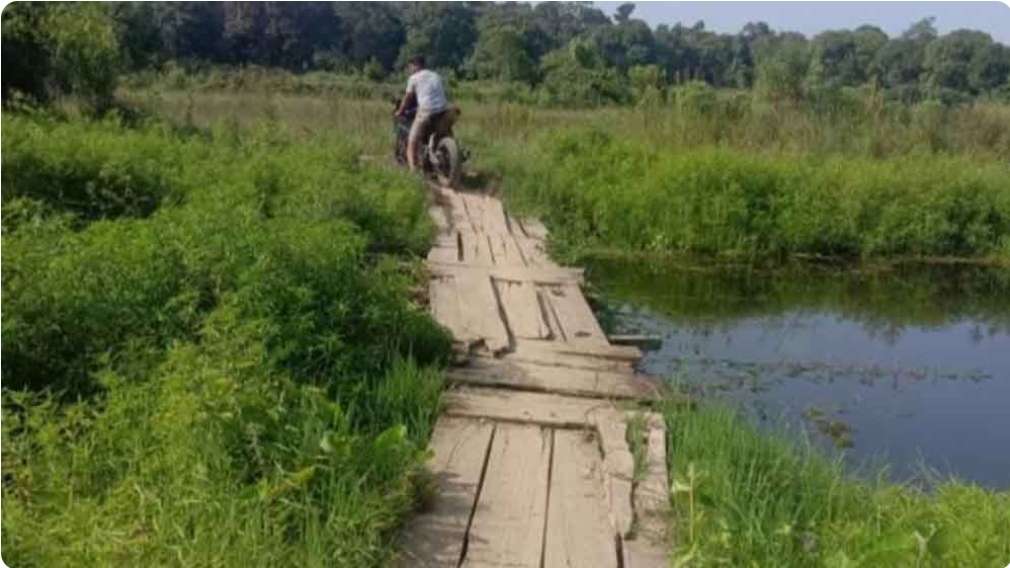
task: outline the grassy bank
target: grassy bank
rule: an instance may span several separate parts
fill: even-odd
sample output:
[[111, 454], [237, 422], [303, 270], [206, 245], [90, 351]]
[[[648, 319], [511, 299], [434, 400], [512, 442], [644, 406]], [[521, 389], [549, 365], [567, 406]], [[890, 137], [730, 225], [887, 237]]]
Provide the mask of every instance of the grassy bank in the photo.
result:
[[1010, 492], [995, 492], [956, 482], [940, 482], [928, 494], [915, 487], [894, 485], [883, 477], [860, 482], [846, 475], [841, 463], [822, 456], [808, 446], [798, 446], [777, 437], [758, 432], [730, 411], [705, 405], [695, 412], [671, 411], [666, 413], [672, 487], [672, 524], [677, 528], [673, 551], [674, 565], [691, 566], [741, 565], [754, 566], [990, 566], [1010, 557]]
[[596, 129], [575, 129], [540, 137], [530, 146], [503, 150], [496, 165], [508, 174], [503, 184], [513, 205], [540, 213], [562, 243], [572, 247], [609, 247], [635, 251], [674, 252], [742, 258], [784, 257], [799, 254], [844, 257], [935, 257], [1010, 258], [1010, 181], [1005, 164], [960, 156], [911, 154], [882, 160], [852, 156], [794, 156], [745, 152], [722, 147], [670, 148], [617, 137]]
[[3, 553], [10, 565], [245, 565], [250, 558], [267, 565], [352, 566], [385, 565], [392, 533], [423, 488], [419, 471], [442, 386], [436, 366], [448, 352], [448, 338], [410, 298], [418, 279], [416, 255], [426, 250], [430, 231], [423, 193], [408, 176], [359, 164], [357, 148], [333, 135], [297, 140], [276, 123], [245, 131], [227, 128], [186, 134], [157, 122], [136, 127], [5, 113], [3, 125]]

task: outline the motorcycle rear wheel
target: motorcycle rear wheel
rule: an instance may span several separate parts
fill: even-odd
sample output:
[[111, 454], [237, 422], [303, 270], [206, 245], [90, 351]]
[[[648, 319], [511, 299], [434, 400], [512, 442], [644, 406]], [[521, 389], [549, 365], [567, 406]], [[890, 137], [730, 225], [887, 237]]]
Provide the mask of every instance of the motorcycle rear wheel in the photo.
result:
[[435, 171], [438, 182], [443, 186], [455, 188], [458, 186], [461, 175], [462, 162], [460, 149], [455, 139], [448, 137], [443, 137], [437, 144], [435, 150], [437, 161]]

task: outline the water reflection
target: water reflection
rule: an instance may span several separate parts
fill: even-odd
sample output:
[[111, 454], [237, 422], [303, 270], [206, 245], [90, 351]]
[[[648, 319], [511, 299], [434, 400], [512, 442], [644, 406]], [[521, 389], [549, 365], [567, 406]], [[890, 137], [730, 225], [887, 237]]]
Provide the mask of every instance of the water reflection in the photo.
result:
[[922, 466], [995, 487], [1010, 487], [1010, 317], [1010, 270], [950, 266], [844, 271], [795, 267], [766, 271], [738, 268], [708, 269], [601, 261], [591, 264], [591, 278], [610, 300], [605, 318], [622, 331], [655, 334], [662, 338], [661, 348], [649, 353], [643, 362], [645, 371], [691, 383], [695, 389], [739, 403], [762, 423], [802, 425], [823, 443], [846, 447], [849, 460], [886, 459], [896, 477], [905, 479], [922, 473]]

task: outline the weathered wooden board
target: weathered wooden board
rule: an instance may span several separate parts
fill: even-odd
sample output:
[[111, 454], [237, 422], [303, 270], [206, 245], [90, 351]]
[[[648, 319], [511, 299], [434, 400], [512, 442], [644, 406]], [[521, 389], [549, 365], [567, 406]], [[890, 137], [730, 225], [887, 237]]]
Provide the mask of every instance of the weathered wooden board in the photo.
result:
[[616, 532], [609, 519], [601, 469], [601, 456], [593, 435], [571, 430], [556, 430], [555, 434], [547, 528], [543, 564], [546, 568], [617, 567]]
[[622, 413], [611, 412], [606, 415], [602, 413], [598, 415], [597, 430], [600, 436], [601, 447], [603, 452], [603, 464], [605, 475], [605, 485], [610, 509], [615, 528], [622, 537], [631, 531], [634, 518], [632, 494], [634, 471], [634, 460], [626, 439], [626, 424]]
[[577, 396], [602, 398], [657, 399], [661, 397], [659, 384], [642, 376], [598, 370], [579, 369], [520, 362], [507, 357], [501, 359], [474, 358], [465, 366], [451, 368], [446, 375], [452, 382], [485, 386], [493, 386]]
[[669, 484], [666, 465], [666, 439], [665, 425], [661, 415], [650, 413], [647, 417], [648, 431], [646, 435], [647, 454], [644, 474], [634, 489], [633, 503], [635, 514], [635, 531], [634, 538], [623, 541], [624, 566], [630, 568], [648, 568], [665, 566], [667, 562], [668, 539], [666, 532], [666, 524], [669, 502]]
[[564, 332], [565, 341], [573, 345], [588, 348], [594, 348], [598, 346], [609, 347], [609, 343], [604, 332], [600, 326], [581, 291], [577, 285], [547, 285], [541, 286], [542, 296], [550, 302]]
[[468, 537], [468, 545], [463, 565], [471, 567], [540, 567], [547, 514], [547, 495], [553, 431], [533, 425], [498, 424], [491, 448], [483, 486], [477, 503]]
[[509, 231], [509, 227], [502, 204], [500, 200], [487, 196], [483, 196], [482, 223], [485, 231], [491, 234], [507, 234]]
[[570, 397], [552, 394], [495, 389], [462, 387], [458, 389], [449, 391], [443, 395], [444, 413], [450, 416], [473, 418], [486, 418], [494, 420], [568, 428], [583, 428], [592, 427], [595, 423], [595, 413], [613, 408], [613, 404], [605, 400]]
[[488, 239], [486, 233], [462, 230], [458, 232], [461, 244], [463, 262], [472, 267], [480, 267], [487, 268], [495, 265], [493, 253], [490, 248]]
[[534, 218], [526, 217], [519, 220], [524, 234], [532, 238], [543, 241], [547, 238], [548, 232], [543, 223]]
[[524, 257], [528, 265], [542, 267], [554, 267], [558, 265], [549, 258], [543, 243], [526, 237], [521, 237], [516, 235], [516, 244], [522, 251]]
[[430, 309], [435, 320], [450, 330], [456, 339], [462, 341], [469, 341], [475, 338], [473, 332], [468, 328], [460, 310], [459, 300], [457, 292], [457, 283], [455, 277], [436, 277], [429, 282], [429, 293]]
[[493, 279], [500, 299], [505, 312], [509, 327], [516, 338], [537, 339], [547, 339], [550, 334], [550, 329], [545, 322], [534, 284], [530, 282], [524, 282], [501, 279]]
[[466, 420], [443, 417], [437, 422], [430, 444], [434, 456], [428, 466], [435, 478], [438, 492], [429, 509], [411, 520], [405, 532], [398, 564], [404, 568], [457, 566], [462, 556], [465, 539], [492, 437], [493, 425], [488, 421]]
[[447, 231], [450, 227], [450, 222], [449, 217], [443, 206], [436, 204], [429, 206], [428, 210], [429, 216], [439, 231]]
[[468, 266], [454, 261], [449, 263], [441, 262], [428, 262], [429, 269], [436, 274], [455, 274], [461, 272], [476, 272], [488, 274], [496, 278], [507, 279], [515, 281], [529, 281], [540, 283], [562, 284], [567, 283], [581, 283], [584, 279], [584, 270], [559, 267], [536, 268], [513, 266]]
[[463, 327], [469, 330], [474, 335], [483, 339], [487, 347], [493, 354], [508, 348], [510, 343], [507, 330], [500, 314], [498, 301], [489, 276], [471, 272], [458, 274], [456, 281], [460, 307], [461, 318], [464, 323]]

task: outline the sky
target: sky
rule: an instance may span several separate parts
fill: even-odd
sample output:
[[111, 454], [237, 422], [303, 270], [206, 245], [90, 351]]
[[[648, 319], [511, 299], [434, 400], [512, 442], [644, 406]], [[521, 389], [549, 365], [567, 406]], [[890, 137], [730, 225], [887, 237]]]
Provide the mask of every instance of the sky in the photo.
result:
[[[803, 1], [791, 2], [757, 1], [711, 1], [637, 2], [633, 18], [643, 19], [653, 27], [664, 23], [672, 25], [679, 22], [692, 26], [698, 20], [704, 20], [707, 29], [725, 33], [736, 33], [749, 21], [765, 21], [775, 31], [797, 31], [809, 36], [828, 29], [851, 29], [863, 24], [877, 25], [892, 37], [898, 35], [912, 23], [928, 16], [936, 16], [935, 25], [941, 34], [960, 28], [977, 29], [988, 33], [997, 41], [1010, 46], [1010, 5], [996, 1], [939, 1], [825, 2]], [[593, 2], [608, 14], [612, 14], [621, 2]]]

